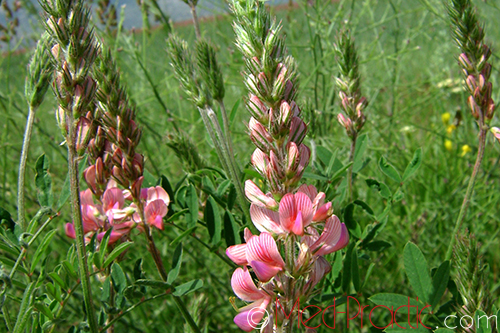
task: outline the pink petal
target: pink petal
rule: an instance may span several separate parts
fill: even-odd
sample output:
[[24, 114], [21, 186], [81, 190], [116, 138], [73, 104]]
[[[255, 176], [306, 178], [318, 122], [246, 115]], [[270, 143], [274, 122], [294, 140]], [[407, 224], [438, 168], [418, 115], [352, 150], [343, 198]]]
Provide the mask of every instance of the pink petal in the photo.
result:
[[261, 299], [267, 295], [263, 291], [258, 289], [255, 284], [247, 268], [237, 268], [234, 272], [231, 279], [231, 285], [234, 292], [239, 298], [245, 301], [256, 301]]
[[295, 222], [292, 227], [291, 231], [295, 234], [300, 236], [304, 235], [304, 227], [302, 213], [303, 212], [299, 211], [295, 220]]
[[334, 215], [326, 221], [324, 230], [322, 234], [318, 240], [313, 244], [312, 249], [319, 248], [315, 254], [319, 256], [335, 252], [343, 248], [348, 244], [349, 238], [348, 232], [345, 224], [340, 222], [338, 218]]
[[257, 229], [262, 232], [271, 232], [276, 234], [280, 234], [284, 232], [279, 223], [280, 219], [278, 213], [268, 209], [260, 207], [255, 204], [251, 204], [250, 211], [251, 220]]
[[311, 275], [312, 286], [316, 285], [325, 275], [331, 271], [331, 266], [328, 262], [324, 257], [320, 256], [315, 262], [312, 270]]
[[274, 208], [278, 206], [277, 202], [273, 198], [268, 196], [264, 194], [256, 184], [250, 180], [245, 181], [245, 194], [252, 204], [255, 204], [261, 207], [268, 208]]
[[93, 196], [92, 192], [90, 189], [86, 189], [86, 190], [80, 192], [80, 204], [83, 205], [94, 205]]
[[325, 220], [326, 219], [332, 214], [332, 203], [330, 202], [327, 203], [319, 207], [313, 217], [312, 220], [316, 222]]
[[245, 242], [249, 242], [248, 241], [253, 235], [249, 228], [245, 228], [244, 231], [244, 236]]
[[317, 189], [313, 185], [309, 185], [303, 184], [298, 188], [297, 192], [300, 192], [306, 194], [312, 202], [317, 197], [318, 193]]
[[240, 244], [238, 245], [230, 246], [226, 251], [226, 255], [234, 262], [238, 265], [242, 265], [244, 266], [248, 265], [247, 259], [246, 256], [246, 250], [247, 244]]
[[167, 207], [170, 203], [170, 199], [167, 192], [160, 186], [155, 186], [157, 187], [152, 187], [147, 189], [147, 201], [148, 203], [158, 199], [163, 201]]
[[234, 319], [234, 321], [238, 327], [247, 332], [249, 332], [256, 328], [260, 327], [260, 323], [265, 315], [269, 313], [265, 310], [270, 302], [270, 298], [266, 297], [259, 301], [254, 302], [239, 310], [242, 311]]
[[163, 217], [168, 213], [168, 207], [162, 199], [158, 199], [148, 203], [144, 211], [145, 218], [147, 223], [156, 227], [161, 230], [163, 230]]
[[293, 194], [288, 193], [282, 198], [279, 205], [279, 209], [280, 223], [284, 230], [289, 231], [291, 230], [297, 216], [297, 212], [295, 202], [295, 198]]
[[108, 188], [104, 193], [102, 198], [103, 208], [105, 212], [109, 212], [107, 211], [114, 208], [123, 208], [124, 202], [124, 196], [122, 191], [118, 188]]
[[263, 282], [267, 282], [273, 278], [274, 276], [282, 270], [282, 269], [283, 268], [270, 265], [270, 264], [258, 261], [251, 261], [250, 264], [252, 267], [259, 280]]
[[261, 174], [265, 174], [269, 163], [269, 157], [263, 152], [259, 149], [257, 148], [252, 155], [251, 160], [251, 162], [255, 169]]
[[67, 236], [73, 239], [77, 238], [76, 237], [74, 226], [72, 223], [67, 223], [65, 226], [65, 232]]
[[[297, 211], [300, 211], [302, 215], [302, 221], [303, 227], [307, 227], [311, 222], [314, 214], [313, 209], [312, 203], [308, 196], [303, 193], [299, 192], [295, 194], [295, 199], [296, 207]], [[303, 229], [302, 229], [300, 235], [304, 234], [303, 233]]]

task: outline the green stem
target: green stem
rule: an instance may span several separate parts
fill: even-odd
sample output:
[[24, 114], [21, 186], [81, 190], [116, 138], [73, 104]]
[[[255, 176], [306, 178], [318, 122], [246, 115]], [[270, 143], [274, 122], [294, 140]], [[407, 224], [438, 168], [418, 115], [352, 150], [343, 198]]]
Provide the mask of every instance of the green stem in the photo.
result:
[[87, 261], [87, 255], [85, 247], [84, 233], [83, 229], [80, 198], [79, 191], [79, 181], [78, 158], [75, 145], [76, 141], [76, 124], [71, 109], [66, 115], [69, 120], [69, 132], [67, 136], [68, 156], [68, 162], [70, 185], [72, 213], [72, 217], [75, 231], [79, 270], [86, 313], [90, 332], [94, 333], [98, 333], [98, 323], [96, 319], [92, 298], [92, 293], [90, 284], [89, 271]]
[[[142, 223], [143, 221], [144, 232], [147, 240], [149, 253], [151, 253], [159, 274], [164, 282], [167, 282], [168, 276], [165, 269], [158, 250], [156, 246], [152, 235], [151, 230], [147, 224], [145, 219], [143, 203], [139, 200], [135, 200]], [[172, 295], [175, 302], [179, 308], [184, 318], [187, 323], [195, 333], [201, 333], [201, 331], [192, 317], [182, 300], [178, 296]]]
[[225, 160], [228, 167], [229, 175], [232, 179], [234, 185], [238, 194], [238, 198], [247, 223], [251, 221], [249, 213], [248, 203], [245, 198], [244, 190], [238, 175], [239, 171], [235, 162], [234, 157], [230, 152], [225, 140], [216, 115], [212, 109], [208, 108], [206, 111], [214, 129], [218, 139], [218, 145], [215, 141], [214, 144], [216, 146], [220, 146], [222, 157]]
[[[348, 183], [349, 195], [349, 199], [352, 203], [353, 199], [353, 165], [352, 163], [348, 170]], [[357, 132], [352, 139], [351, 142], [350, 153], [349, 158], [349, 162], [353, 162], [357, 139]]]
[[196, 6], [194, 5], [190, 5], [191, 9], [191, 15], [192, 13], [194, 27], [195, 29], [196, 39], [199, 40], [201, 39], [201, 33], [200, 29], [199, 22], [196, 10]]
[[165, 297], [169, 295], [168, 293], [164, 293], [164, 294], [155, 295], [155, 296], [142, 300], [127, 309], [123, 311], [109, 322], [106, 326], [102, 328], [100, 332], [102, 333], [106, 332], [107, 329], [117, 321], [125, 315], [129, 313], [136, 308], [143, 304], [151, 301], [157, 299]]
[[229, 118], [228, 118], [224, 102], [221, 100], [219, 103], [221, 109], [223, 124], [224, 131], [226, 139], [226, 143], [227, 143], [230, 155], [230, 156], [234, 156], [234, 151], [232, 142], [230, 132]]
[[30, 106], [28, 111], [28, 115], [22, 148], [19, 168], [18, 181], [18, 222], [20, 224], [23, 231], [26, 231], [28, 226], [25, 216], [25, 180], [26, 166], [28, 155], [29, 148], [31, 139], [35, 116], [36, 110], [37, 109]]
[[452, 255], [453, 248], [456, 240], [456, 237], [461, 228], [463, 221], [465, 218], [473, 192], [474, 187], [477, 176], [483, 159], [486, 140], [487, 130], [480, 120], [480, 125], [479, 142], [478, 151], [476, 161], [471, 175], [463, 202], [451, 237], [449, 245], [446, 253], [445, 260], [450, 260]]

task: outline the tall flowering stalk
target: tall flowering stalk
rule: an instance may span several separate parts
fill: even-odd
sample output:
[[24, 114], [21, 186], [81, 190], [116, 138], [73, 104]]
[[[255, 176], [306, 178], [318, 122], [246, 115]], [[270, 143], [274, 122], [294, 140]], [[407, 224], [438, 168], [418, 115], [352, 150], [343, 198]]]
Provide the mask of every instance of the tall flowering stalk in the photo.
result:
[[89, 11], [84, 6], [84, 1], [58, 1], [46, 0], [41, 3], [43, 9], [47, 15], [46, 28], [54, 43], [52, 53], [55, 59], [55, 76], [53, 88], [59, 107], [56, 113], [59, 126], [65, 139], [68, 150], [68, 162], [71, 196], [72, 215], [74, 226], [80, 276], [87, 319], [90, 331], [97, 332], [98, 328], [92, 297], [84, 238], [84, 227], [82, 221], [81, 203], [79, 189], [78, 164], [88, 142], [89, 125], [92, 121], [95, 108], [94, 99], [96, 88], [95, 82], [91, 76], [91, 68], [99, 52], [99, 47], [96, 42], [93, 30], [89, 28]]
[[[229, 247], [226, 253], [235, 263], [242, 266], [234, 271], [231, 282], [235, 294], [244, 301], [251, 303], [240, 309], [234, 320], [237, 326], [248, 333], [259, 326], [262, 332], [292, 332], [294, 320], [298, 313], [295, 307], [297, 301], [306, 302], [314, 293], [314, 287], [332, 268], [323, 256], [341, 249], [347, 245], [349, 238], [346, 227], [332, 212], [331, 202], [325, 203], [325, 194], [306, 184], [298, 186], [310, 158], [310, 150], [303, 142], [308, 128], [300, 117], [300, 109], [294, 101], [297, 85], [294, 59], [287, 55], [283, 36], [279, 33], [282, 25], [271, 19], [262, 2], [255, 1], [233, 1], [232, 10], [236, 17], [234, 27], [238, 47], [245, 57], [246, 67], [245, 75], [249, 95], [246, 105], [252, 116], [248, 125], [250, 136], [256, 147], [251, 160], [254, 167], [266, 180], [269, 190], [266, 195], [251, 179], [245, 183], [245, 193], [251, 204], [250, 213], [253, 224], [260, 232], [259, 236], [252, 234], [249, 229], [245, 229], [245, 243]], [[282, 310], [270, 315], [262, 324], [266, 309]], [[252, 279], [251, 270], [257, 279]]]
[[[366, 98], [362, 96], [360, 86], [360, 76], [358, 68], [358, 57], [354, 43], [348, 30], [343, 30], [339, 32], [335, 46], [339, 69], [339, 76], [336, 81], [339, 91], [339, 95], [341, 103], [342, 112], [338, 114], [338, 121], [345, 129], [347, 134], [351, 141], [349, 161], [353, 162], [357, 139], [365, 123], [366, 118], [363, 112], [368, 104]], [[348, 171], [348, 179], [349, 199], [353, 201], [353, 166], [351, 165]]]
[[[495, 107], [494, 101], [491, 97], [492, 91], [492, 84], [490, 81], [491, 65], [488, 61], [491, 55], [491, 50], [484, 42], [484, 31], [479, 22], [476, 16], [475, 10], [470, 0], [450, 0], [448, 4], [448, 12], [453, 29], [453, 36], [461, 52], [458, 59], [464, 75], [464, 79], [467, 89], [470, 94], [468, 98], [468, 105], [474, 118], [475, 118], [479, 128], [479, 140], [477, 158], [471, 175], [463, 202], [454, 228], [453, 235], [457, 235], [465, 218], [476, 180], [483, 158], [487, 134], [489, 130], [489, 124], [494, 115]], [[451, 236], [451, 240], [446, 255], [447, 260], [451, 259], [455, 238]]]
[[28, 103], [28, 115], [20, 160], [18, 178], [18, 221], [24, 231], [28, 227], [25, 215], [25, 175], [26, 165], [35, 117], [36, 112], [43, 100], [52, 79], [53, 71], [53, 64], [50, 57], [49, 34], [43, 33], [37, 45], [33, 56], [28, 66], [28, 73], [26, 79], [25, 92], [25, 96]]

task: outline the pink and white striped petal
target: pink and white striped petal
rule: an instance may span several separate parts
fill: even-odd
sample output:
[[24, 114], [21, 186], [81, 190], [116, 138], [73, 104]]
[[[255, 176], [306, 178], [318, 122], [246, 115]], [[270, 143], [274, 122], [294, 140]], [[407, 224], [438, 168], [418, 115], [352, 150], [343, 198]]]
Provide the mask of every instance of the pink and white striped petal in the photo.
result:
[[231, 285], [234, 292], [240, 299], [250, 302], [259, 300], [267, 296], [265, 292], [257, 288], [247, 268], [237, 268], [234, 272], [231, 279]]
[[276, 234], [280, 234], [285, 233], [283, 229], [280, 225], [280, 220], [279, 213], [259, 206], [255, 204], [251, 204], [250, 211], [251, 220], [257, 229], [262, 232], [268, 232]]
[[246, 266], [248, 263], [246, 253], [247, 244], [237, 244], [239, 245], [230, 246], [230, 247], [226, 249], [226, 254], [232, 261], [238, 265]]

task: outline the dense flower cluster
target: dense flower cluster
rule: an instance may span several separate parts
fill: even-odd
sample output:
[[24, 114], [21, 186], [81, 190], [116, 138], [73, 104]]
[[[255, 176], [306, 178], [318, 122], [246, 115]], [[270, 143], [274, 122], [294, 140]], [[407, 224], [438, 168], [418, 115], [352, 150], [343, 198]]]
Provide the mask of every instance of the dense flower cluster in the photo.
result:
[[[86, 241], [89, 242], [95, 233], [97, 236], [97, 240], [101, 241], [107, 230], [112, 229], [109, 238], [109, 245], [120, 239], [128, 236], [131, 230], [135, 228], [143, 231], [143, 224], [139, 213], [129, 191], [119, 189], [114, 181], [110, 181], [110, 183], [97, 204], [90, 189], [80, 192], [83, 229], [86, 236]], [[156, 227], [158, 229], [163, 230], [163, 217], [167, 214], [170, 198], [164, 189], [159, 186], [154, 187], [141, 189], [141, 200], [144, 207], [144, 221], [147, 225]], [[67, 237], [75, 238], [75, 232], [73, 223], [67, 223], [65, 228]]]
[[[263, 4], [257, 1], [234, 1], [232, 9], [236, 17], [235, 29], [238, 47], [246, 59], [246, 84], [250, 93], [246, 105], [252, 116], [248, 125], [250, 137], [256, 147], [251, 159], [252, 165], [263, 177], [270, 191], [266, 193], [250, 179], [245, 182], [245, 195], [251, 201], [250, 213], [252, 222], [260, 234], [255, 236], [249, 229], [245, 229], [245, 243], [229, 247], [226, 253], [231, 260], [242, 267], [235, 270], [231, 282], [235, 294], [244, 301], [252, 303], [240, 309], [234, 320], [238, 327], [248, 332], [260, 325], [262, 332], [274, 332], [274, 323], [280, 323], [280, 328], [291, 327], [294, 315], [292, 311], [294, 302], [298, 298], [307, 300], [312, 295], [314, 287], [332, 268], [324, 256], [344, 248], [350, 240], [346, 226], [333, 214], [331, 202], [326, 202], [326, 195], [312, 186], [304, 184], [299, 187], [299, 183], [310, 160], [310, 150], [303, 142], [307, 132], [307, 126], [300, 116], [301, 112], [295, 100], [297, 86], [294, 59], [286, 54], [283, 37], [280, 33], [281, 26], [271, 19]], [[261, 324], [266, 309], [277, 301], [284, 309], [284, 313], [292, 313], [286, 320], [277, 314], [278, 318], [270, 318]], [[252, 280], [251, 269], [258, 280]]]

